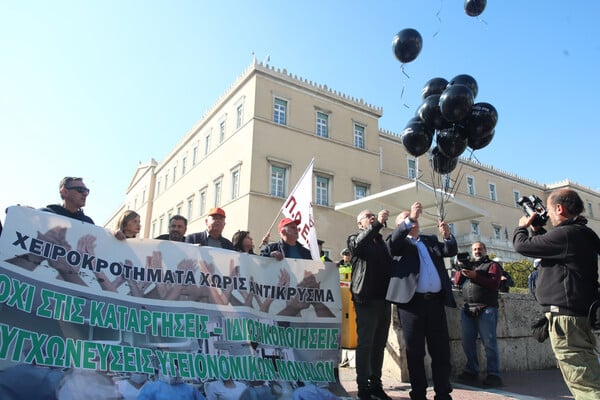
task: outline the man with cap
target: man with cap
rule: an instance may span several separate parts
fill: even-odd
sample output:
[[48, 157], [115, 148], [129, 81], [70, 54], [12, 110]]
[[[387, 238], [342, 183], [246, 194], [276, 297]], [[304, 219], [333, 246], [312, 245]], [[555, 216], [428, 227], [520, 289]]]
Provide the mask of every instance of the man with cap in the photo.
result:
[[351, 261], [352, 255], [349, 249], [350, 248], [345, 247], [340, 253], [340, 255], [342, 258], [337, 264], [338, 268], [350, 268], [351, 270]]
[[205, 231], [191, 234], [185, 237], [185, 242], [188, 243], [197, 244], [201, 246], [207, 246], [233, 250], [233, 245], [230, 240], [222, 236], [225, 225], [225, 220], [226, 216], [225, 211], [221, 208], [216, 207], [209, 210], [208, 215], [205, 221], [207, 228]]
[[289, 218], [283, 218], [278, 225], [278, 231], [281, 236], [281, 241], [276, 242], [265, 245], [261, 248], [261, 256], [273, 257], [280, 261], [284, 258], [312, 259], [311, 252], [298, 242], [298, 226], [301, 222], [300, 218], [293, 220]]
[[324, 242], [324, 240], [319, 239], [317, 240], [319, 251], [321, 261], [326, 262], [326, 261], [331, 262], [333, 261], [325, 254], [325, 253], [322, 248], [322, 246]]

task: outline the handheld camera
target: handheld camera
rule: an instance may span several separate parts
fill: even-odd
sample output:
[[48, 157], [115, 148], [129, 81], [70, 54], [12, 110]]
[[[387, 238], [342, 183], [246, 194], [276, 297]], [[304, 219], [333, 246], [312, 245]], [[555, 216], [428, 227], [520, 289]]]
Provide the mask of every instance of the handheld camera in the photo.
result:
[[540, 198], [532, 194], [532, 195], [526, 197], [524, 196], [520, 198], [517, 202], [523, 209], [526, 216], [530, 217], [535, 214], [536, 216], [532, 222], [532, 226], [537, 227], [541, 227], [545, 225], [548, 221], [549, 217], [547, 210], [543, 204]]

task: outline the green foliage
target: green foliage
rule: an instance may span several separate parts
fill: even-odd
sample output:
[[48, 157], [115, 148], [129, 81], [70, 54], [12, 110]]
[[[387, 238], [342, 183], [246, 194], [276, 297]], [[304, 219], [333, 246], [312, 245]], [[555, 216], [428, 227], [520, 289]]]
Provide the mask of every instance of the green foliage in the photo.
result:
[[531, 261], [523, 259], [515, 262], [507, 262], [503, 263], [504, 270], [508, 272], [514, 280], [516, 288], [527, 288], [528, 286], [527, 282], [529, 274], [533, 271], [533, 264]]

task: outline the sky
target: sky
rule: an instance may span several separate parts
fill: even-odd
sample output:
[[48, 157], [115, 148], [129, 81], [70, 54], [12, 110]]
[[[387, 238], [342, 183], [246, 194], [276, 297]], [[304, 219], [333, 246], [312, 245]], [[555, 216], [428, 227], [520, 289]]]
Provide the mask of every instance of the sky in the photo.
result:
[[[248, 0], [162, 0], [16, 1], [0, 0], [0, 129], [2, 140], [0, 210], [16, 204], [38, 207], [60, 202], [58, 184], [63, 176], [82, 176], [91, 190], [84, 212], [103, 225], [124, 199], [125, 192], [139, 163], [161, 160], [248, 67], [256, 59], [306, 79], [383, 108], [379, 127], [399, 134], [422, 102], [420, 95], [425, 82], [434, 77], [449, 79], [459, 74], [473, 75], [480, 89], [475, 102], [488, 102], [498, 110], [499, 118], [493, 142], [473, 154], [478, 162], [546, 185], [567, 179], [600, 191], [597, 126], [600, 60], [600, 3], [596, 0], [569, 2], [490, 0], [480, 17], [468, 17], [460, 0], [304, 0], [300, 1]], [[423, 37], [423, 48], [416, 60], [402, 65], [393, 55], [391, 40], [400, 29], [415, 28]]]

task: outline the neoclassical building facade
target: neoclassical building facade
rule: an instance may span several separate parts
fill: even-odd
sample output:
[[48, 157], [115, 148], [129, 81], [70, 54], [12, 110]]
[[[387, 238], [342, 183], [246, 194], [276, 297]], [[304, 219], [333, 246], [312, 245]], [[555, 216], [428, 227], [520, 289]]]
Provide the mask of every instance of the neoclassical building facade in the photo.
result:
[[[151, 238], [167, 232], [169, 216], [180, 214], [188, 219], [188, 233], [205, 230], [206, 211], [215, 206], [224, 208], [227, 215], [224, 235], [229, 238], [239, 229], [250, 230], [256, 245], [279, 217], [281, 206], [314, 157], [313, 192], [314, 219], [319, 238], [325, 241], [323, 248], [336, 261], [349, 233], [356, 230], [355, 217], [335, 210], [335, 204], [348, 202], [412, 182], [417, 178], [428, 184], [434, 184], [427, 155], [416, 158], [406, 153], [399, 134], [382, 130], [377, 126], [384, 109], [265, 64], [254, 62], [175, 145], [163, 160], [139, 165], [132, 177], [122, 203], [106, 223], [105, 227], [113, 227], [123, 210], [133, 209], [142, 216], [142, 238]], [[486, 211], [486, 215], [456, 222], [449, 213], [447, 218], [463, 252], [470, 249], [472, 241], [480, 240], [486, 243], [489, 251], [507, 261], [522, 259], [512, 248], [512, 232], [523, 211], [516, 201], [522, 196], [535, 194], [545, 202], [549, 191], [561, 187], [572, 187], [583, 197], [590, 226], [600, 233], [600, 193], [570, 181], [548, 184], [537, 183], [522, 177], [462, 158], [458, 166], [445, 183], [456, 198]], [[276, 229], [271, 229], [271, 241], [279, 238]]]

